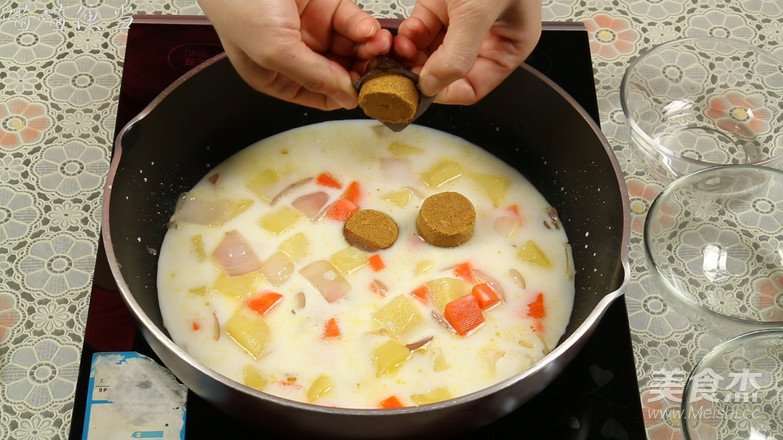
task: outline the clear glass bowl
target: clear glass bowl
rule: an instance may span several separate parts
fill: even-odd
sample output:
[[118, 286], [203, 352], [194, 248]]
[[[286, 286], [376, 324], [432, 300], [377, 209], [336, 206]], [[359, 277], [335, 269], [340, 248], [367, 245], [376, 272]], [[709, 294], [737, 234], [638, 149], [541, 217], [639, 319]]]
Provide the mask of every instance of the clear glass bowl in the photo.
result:
[[783, 438], [783, 329], [773, 329], [747, 333], [720, 344], [704, 357], [691, 373], [683, 391], [680, 418], [685, 440], [743, 439], [756, 440], [778, 440]]
[[708, 168], [679, 178], [668, 185], [652, 204], [647, 215], [644, 232], [646, 259], [663, 297], [692, 322], [720, 338], [732, 337], [744, 332], [766, 327], [783, 326], [783, 171], [766, 167], [747, 165]]
[[623, 78], [620, 93], [621, 104], [630, 130], [630, 141], [651, 173], [667, 182], [700, 169], [717, 165], [750, 164], [781, 168], [783, 163], [783, 60], [741, 41], [710, 37], [696, 37], [672, 41], [656, 47], [643, 54], [630, 65]]

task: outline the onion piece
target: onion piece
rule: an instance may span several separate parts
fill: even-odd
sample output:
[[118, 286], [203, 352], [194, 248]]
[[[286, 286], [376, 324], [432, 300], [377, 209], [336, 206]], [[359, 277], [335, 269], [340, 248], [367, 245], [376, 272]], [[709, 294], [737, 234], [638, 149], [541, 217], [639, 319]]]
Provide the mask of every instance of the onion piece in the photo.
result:
[[219, 320], [214, 310], [212, 314], [214, 323], [213, 328], [213, 339], [216, 341], [220, 339], [221, 331], [220, 321]]
[[331, 263], [325, 260], [318, 260], [300, 269], [299, 273], [307, 279], [312, 284], [315, 289], [319, 291], [326, 301], [330, 303], [334, 302], [343, 297], [350, 291], [351, 286]]
[[230, 276], [236, 276], [243, 275], [258, 270], [261, 266], [261, 262], [252, 248], [238, 231], [232, 230], [227, 232], [212, 254], [214, 259], [225, 273]]
[[486, 273], [482, 271], [477, 269], [473, 269], [473, 274], [479, 281], [487, 283], [500, 297], [505, 302], [505, 294], [504, 290], [499, 282], [494, 278], [490, 276]]
[[370, 284], [370, 290], [382, 297], [385, 297], [388, 292], [388, 288], [386, 284], [379, 280], [378, 279], [374, 279]]
[[252, 200], [246, 199], [237, 200], [219, 199], [210, 199], [196, 194], [188, 193], [184, 193], [178, 201], [171, 219], [171, 223], [183, 222], [211, 226], [220, 226], [243, 212], [252, 205]]
[[509, 270], [509, 274], [512, 279], [522, 288], [525, 289], [526, 287], [526, 283], [525, 279], [521, 273], [517, 270], [517, 269], [513, 268]]
[[433, 340], [433, 336], [429, 336], [417, 341], [407, 344], [406, 343], [406, 348], [407, 348], [412, 351], [416, 350], [424, 346]]
[[311, 219], [315, 219], [321, 211], [329, 198], [328, 193], [321, 191], [307, 194], [298, 197], [292, 201], [291, 205], [298, 210]]
[[294, 265], [286, 255], [279, 251], [274, 253], [263, 262], [261, 268], [261, 272], [268, 281], [275, 285], [279, 285], [288, 279], [293, 272], [294, 268]]
[[517, 216], [502, 216], [495, 219], [493, 226], [493, 230], [501, 236], [505, 238], [510, 239], [518, 229], [521, 222]]
[[284, 197], [297, 188], [302, 186], [308, 183], [314, 179], [311, 177], [306, 177], [289, 185], [273, 197], [270, 203], [270, 206], [274, 206], [280, 199]]
[[411, 170], [411, 164], [409, 160], [401, 158], [382, 158], [379, 159], [381, 170], [385, 179], [391, 182], [404, 183], [415, 182], [416, 180]]

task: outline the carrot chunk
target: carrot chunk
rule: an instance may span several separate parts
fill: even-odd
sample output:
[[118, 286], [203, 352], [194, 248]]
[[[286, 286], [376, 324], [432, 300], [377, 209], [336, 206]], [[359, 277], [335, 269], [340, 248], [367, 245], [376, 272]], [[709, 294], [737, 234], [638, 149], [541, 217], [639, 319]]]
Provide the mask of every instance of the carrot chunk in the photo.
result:
[[404, 406], [396, 396], [393, 395], [389, 397], [380, 402], [379, 406], [384, 409], [400, 408]]
[[447, 321], [457, 333], [458, 335], [463, 336], [480, 326], [485, 321], [479, 305], [476, 299], [472, 294], [468, 294], [454, 300], [446, 304], [444, 311], [444, 317]]
[[279, 302], [284, 297], [280, 294], [275, 292], [267, 292], [255, 296], [249, 299], [246, 304], [251, 309], [261, 315], [265, 314]]
[[316, 179], [316, 183], [322, 186], [340, 189], [342, 188], [342, 184], [330, 174], [325, 172], [318, 175]]
[[360, 201], [361, 195], [361, 188], [358, 182], [352, 181], [347, 188], [344, 194], [343, 193], [343, 198], [351, 201], [358, 205]]
[[454, 272], [455, 276], [463, 279], [471, 283], [475, 281], [472, 264], [469, 262], [464, 262], [455, 267]]
[[332, 317], [327, 322], [324, 327], [324, 331], [322, 335], [323, 339], [329, 339], [338, 337], [341, 334], [336, 318]]
[[368, 258], [368, 261], [373, 271], [378, 272], [382, 270], [386, 267], [384, 262], [382, 258], [379, 254], [374, 254]]
[[487, 283], [481, 283], [474, 286], [471, 293], [476, 299], [481, 309], [484, 310], [493, 306], [501, 301], [501, 299], [497, 292]]
[[528, 304], [528, 309], [527, 316], [536, 319], [543, 319], [546, 315], [545, 307], [543, 300], [543, 294], [539, 293], [534, 301]]
[[331, 219], [341, 221], [345, 221], [349, 218], [355, 213], [359, 210], [359, 206], [354, 202], [346, 198], [342, 198], [335, 202], [333, 206], [327, 212], [326, 216]]
[[200, 325], [199, 322], [195, 321], [193, 321], [192, 324], [192, 328], [194, 331], [198, 331], [200, 329]]
[[430, 302], [428, 298], [429, 290], [426, 285], [422, 285], [411, 292], [411, 294], [419, 300], [422, 304], [426, 305]]

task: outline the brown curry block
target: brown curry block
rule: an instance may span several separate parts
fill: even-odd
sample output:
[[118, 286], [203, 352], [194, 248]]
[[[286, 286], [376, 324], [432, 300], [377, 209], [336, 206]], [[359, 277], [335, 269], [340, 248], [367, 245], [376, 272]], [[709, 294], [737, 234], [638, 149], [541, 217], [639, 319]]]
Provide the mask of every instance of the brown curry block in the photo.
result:
[[359, 92], [358, 104], [368, 116], [382, 122], [395, 124], [411, 122], [416, 114], [419, 100], [419, 94], [415, 84], [411, 79], [401, 74], [393, 73], [385, 73], [369, 78], [363, 83]]

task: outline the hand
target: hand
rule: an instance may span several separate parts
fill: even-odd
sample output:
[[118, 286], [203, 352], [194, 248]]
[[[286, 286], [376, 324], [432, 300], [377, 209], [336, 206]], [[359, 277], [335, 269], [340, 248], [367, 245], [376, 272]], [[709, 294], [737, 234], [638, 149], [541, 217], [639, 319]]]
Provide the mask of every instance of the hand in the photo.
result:
[[541, 31], [541, 0], [419, 0], [410, 16], [401, 23], [394, 41], [395, 54], [409, 62], [420, 75], [419, 88], [424, 95], [436, 97], [436, 102], [451, 104], [473, 104], [488, 94], [525, 60], [537, 44]]
[[216, 29], [227, 56], [241, 77], [253, 88], [280, 99], [324, 110], [357, 107], [357, 94], [351, 81], [359, 77], [359, 71], [370, 58], [389, 52], [393, 39], [388, 30], [382, 29], [378, 21], [349, 0], [199, 0], [199, 4]]

